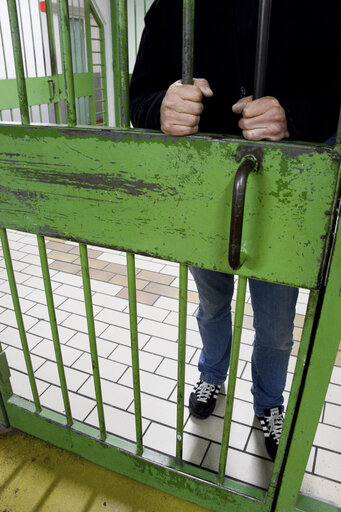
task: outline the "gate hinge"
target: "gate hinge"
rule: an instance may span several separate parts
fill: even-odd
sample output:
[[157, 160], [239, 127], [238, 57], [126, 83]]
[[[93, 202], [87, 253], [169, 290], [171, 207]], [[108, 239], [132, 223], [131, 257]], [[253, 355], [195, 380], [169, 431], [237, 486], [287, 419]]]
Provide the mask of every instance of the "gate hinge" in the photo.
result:
[[337, 233], [340, 216], [341, 206], [341, 197], [339, 197], [336, 208], [335, 213], [336, 211], [336, 216], [334, 228], [333, 232], [331, 235], [332, 238], [331, 243], [331, 247], [329, 255], [326, 273], [324, 282], [326, 287], [328, 279], [330, 270], [331, 262], [332, 260], [335, 247]]

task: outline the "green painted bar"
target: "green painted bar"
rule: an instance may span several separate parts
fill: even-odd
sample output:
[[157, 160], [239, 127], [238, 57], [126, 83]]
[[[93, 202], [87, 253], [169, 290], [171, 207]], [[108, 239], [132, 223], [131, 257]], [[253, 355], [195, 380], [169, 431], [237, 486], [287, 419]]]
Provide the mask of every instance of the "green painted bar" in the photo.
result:
[[20, 39], [17, 8], [15, 0], [7, 0], [8, 8], [11, 30], [11, 34], [16, 74], [16, 81], [19, 104], [22, 124], [27, 125], [30, 123], [30, 119], [28, 107], [27, 95], [23, 62]]
[[245, 304], [245, 300], [247, 280], [245, 277], [239, 276], [237, 294], [232, 343], [227, 392], [226, 397], [226, 406], [224, 420], [219, 466], [217, 478], [220, 483], [224, 481], [229, 442], [231, 427], [233, 404], [237, 375], [238, 364], [242, 329]]
[[[305, 376], [303, 389], [288, 455], [277, 500], [276, 510], [280, 512], [294, 508], [307, 463], [330, 380], [339, 346], [341, 337], [341, 317], [339, 313], [341, 309], [341, 228], [336, 224], [333, 238], [336, 246], [332, 247], [332, 257], [323, 302], [316, 311], [315, 320], [315, 338], [311, 354], [307, 360], [308, 371]], [[340, 214], [340, 197], [339, 208]]]
[[69, 17], [68, 0], [58, 0], [58, 15], [60, 38], [61, 51], [65, 89], [65, 113], [68, 126], [75, 126], [77, 123], [76, 115], [75, 98], [74, 80], [73, 76], [72, 57], [70, 33]]
[[55, 353], [58, 372], [66, 417], [67, 425], [71, 426], [73, 422], [72, 417], [68, 392], [64, 369], [57, 323], [50, 277], [44, 236], [38, 235], [37, 238], [43, 279], [49, 316], [51, 330]]
[[5, 429], [10, 427], [10, 425], [6, 410], [4, 401], [0, 392], [0, 435], [1, 433], [1, 427]]
[[137, 323], [136, 283], [135, 264], [135, 255], [131, 253], [127, 253], [127, 266], [128, 288], [129, 306], [130, 328], [131, 344], [132, 366], [133, 378], [134, 400], [134, 408], [136, 431], [136, 436], [137, 454], [141, 455], [143, 451], [142, 436], [142, 424], [141, 401], [139, 366], [138, 330]]
[[90, 347], [94, 383], [97, 407], [100, 433], [100, 440], [106, 440], [106, 431], [101, 387], [99, 365], [97, 349], [94, 319], [89, 270], [88, 257], [87, 248], [85, 244], [80, 243], [79, 247], [81, 262], [82, 275], [84, 294], [86, 312]]
[[8, 241], [6, 230], [0, 227], [0, 235], [6, 267], [11, 294], [16, 318], [21, 342], [27, 370], [36, 411], [38, 414], [41, 410], [40, 402], [30, 355], [21, 309], [20, 304], [13, 268]]
[[43, 408], [42, 415], [36, 416], [30, 402], [13, 395], [6, 403], [10, 423], [17, 428], [62, 448], [75, 453], [107, 468], [142, 482], [189, 501], [218, 512], [271, 512], [264, 508], [265, 491], [249, 485], [229, 479], [225, 479], [224, 487], [216, 485], [215, 474], [209, 471], [184, 463], [181, 471], [176, 470], [176, 459], [145, 448], [143, 458], [135, 456], [136, 444], [108, 435], [105, 442], [98, 443], [98, 431], [94, 428], [75, 421], [71, 429], [62, 425], [63, 415]]
[[179, 305], [178, 339], [178, 362], [177, 385], [177, 418], [176, 441], [176, 459], [178, 464], [181, 465], [183, 452], [183, 439], [184, 417], [185, 380], [186, 345], [187, 304], [188, 276], [188, 266], [180, 263]]
[[244, 216], [242, 246], [245, 262], [237, 274], [309, 289], [318, 288], [321, 282], [320, 267], [325, 257], [326, 243], [331, 226], [331, 214], [335, 199], [339, 155], [329, 147], [304, 145], [263, 143], [256, 144], [238, 139], [199, 136], [182, 138], [171, 137], [155, 132], [101, 128], [29, 127], [0, 125], [0, 226], [128, 251], [224, 272], [231, 273], [227, 259], [233, 181], [238, 165], [238, 154], [254, 152], [256, 148], [263, 153], [263, 167], [260, 173], [249, 175]]
[[[55, 103], [66, 97], [64, 79], [63, 75], [53, 75], [53, 76], [30, 78], [26, 78], [26, 83], [28, 102], [29, 106], [38, 104], [51, 103], [53, 98]], [[19, 107], [18, 97], [16, 91], [16, 79], [10, 79], [8, 80], [0, 80], [0, 109], [6, 109]], [[75, 93], [76, 97], [88, 96], [92, 93], [93, 87], [91, 84], [92, 73], [79, 73], [74, 75]], [[54, 94], [50, 93], [54, 90]]]
[[[100, 35], [99, 41], [100, 41], [101, 65], [101, 78], [100, 76], [102, 87], [102, 98], [104, 118], [104, 124], [108, 126], [108, 115], [107, 92], [107, 81], [105, 49], [105, 36], [103, 24], [102, 20], [100, 19], [94, 6], [91, 1], [90, 6], [90, 11], [95, 20], [97, 24], [99, 29]], [[91, 40], [95, 39], [91, 37]]]
[[85, 25], [85, 29], [87, 45], [86, 44], [87, 60], [87, 69], [91, 76], [91, 93], [87, 96], [89, 96], [90, 110], [90, 120], [92, 125], [96, 125], [96, 116], [94, 100], [95, 96], [94, 95], [93, 70], [92, 50], [91, 45], [91, 36], [90, 17], [91, 9], [89, 0], [84, 0]]
[[311, 339], [315, 313], [319, 295], [319, 290], [314, 290], [310, 292], [300, 344], [299, 352], [298, 352], [294, 375], [291, 387], [289, 399], [285, 415], [285, 419], [277, 454], [274, 464], [270, 485], [268, 490], [267, 501], [269, 503], [273, 500], [280, 477], [280, 473], [291, 427], [297, 403], [297, 398], [299, 394], [302, 382], [303, 374], [309, 346]]
[[194, 14], [195, 0], [183, 0], [183, 37], [182, 70], [182, 84], [193, 84], [193, 68], [194, 46]]
[[117, 126], [124, 128], [129, 128], [130, 124], [129, 99], [129, 81], [128, 34], [127, 0], [116, 0], [116, 17], [117, 44], [118, 68], [119, 78], [118, 83], [119, 89], [117, 93], [119, 100], [119, 117], [116, 121]]

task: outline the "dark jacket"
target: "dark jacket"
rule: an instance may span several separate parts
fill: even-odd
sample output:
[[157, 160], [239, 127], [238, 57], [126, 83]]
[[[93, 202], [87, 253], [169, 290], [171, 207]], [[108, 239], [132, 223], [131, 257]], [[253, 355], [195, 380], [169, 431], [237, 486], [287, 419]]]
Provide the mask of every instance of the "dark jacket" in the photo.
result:
[[[273, 0], [267, 74], [265, 94], [278, 98], [286, 112], [291, 139], [321, 142], [329, 138], [336, 130], [341, 98], [340, 62], [341, 42], [339, 23], [341, 16], [341, 0]], [[214, 93], [212, 98], [204, 99], [204, 109], [200, 123], [200, 132], [232, 134], [242, 134], [237, 124], [239, 117], [231, 111], [231, 107], [242, 95], [242, 90], [246, 95], [253, 94], [253, 84], [258, 6], [258, 0], [196, 0], [194, 74], [195, 78], [207, 78]], [[131, 119], [134, 127], [160, 129], [160, 106], [166, 91], [173, 82], [181, 78], [182, 68], [182, 0], [156, 0], [146, 15], [146, 24], [131, 82]]]

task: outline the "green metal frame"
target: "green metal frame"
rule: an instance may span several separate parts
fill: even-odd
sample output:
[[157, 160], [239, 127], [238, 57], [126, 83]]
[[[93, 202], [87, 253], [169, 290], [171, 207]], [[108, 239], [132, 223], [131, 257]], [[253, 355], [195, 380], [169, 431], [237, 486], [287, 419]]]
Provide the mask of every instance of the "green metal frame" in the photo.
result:
[[[72, 71], [70, 31], [67, 0], [58, 0], [68, 127], [29, 127], [28, 102], [14, 1], [8, 0], [11, 11], [13, 44], [16, 48], [18, 94], [23, 126], [0, 125], [0, 233], [9, 282], [33, 398], [31, 402], [13, 394], [5, 352], [0, 351], [0, 423], [14, 426], [114, 470], [218, 512], [273, 512], [308, 511], [338, 512], [339, 508], [298, 495], [341, 337], [341, 281], [341, 234], [337, 224], [340, 211], [340, 146], [255, 142], [216, 136], [198, 136], [181, 139], [150, 131], [129, 130], [127, 18], [127, 1], [119, 0], [113, 5], [115, 49], [119, 64], [116, 76], [117, 113], [120, 129], [76, 129], [75, 82]], [[225, 477], [225, 469], [247, 277], [312, 289], [281, 441], [268, 492]], [[253, 155], [260, 163], [259, 173], [249, 176], [242, 243], [242, 265], [238, 271], [239, 281], [226, 413], [219, 469], [217, 475], [182, 461], [187, 285], [188, 264], [234, 274], [228, 263], [229, 227], [233, 182], [237, 168], [246, 155]], [[176, 458], [168, 457], [143, 447], [140, 394], [134, 253], [148, 254], [180, 263], [178, 383]], [[127, 263], [136, 427], [136, 443], [127, 442], [106, 432], [98, 362], [86, 243], [127, 250]], [[44, 234], [79, 242], [84, 292], [99, 425], [99, 430], [73, 420], [63, 366], [44, 241]], [[41, 406], [34, 376], [5, 228], [12, 228], [37, 234], [52, 335], [66, 414], [58, 414]]]
[[[96, 126], [94, 81], [92, 67], [90, 12], [94, 17], [99, 27], [102, 58], [103, 77], [102, 82], [103, 86], [104, 122], [108, 125], [106, 73], [104, 27], [91, 1], [84, 0], [86, 40], [86, 45], [88, 68], [79, 73], [72, 73], [71, 49], [67, 47], [69, 35], [64, 36], [65, 31], [70, 32], [69, 27], [63, 28], [65, 24], [61, 20], [59, 24], [61, 35], [60, 39], [64, 73], [58, 75], [53, 19], [52, 0], [46, 0], [46, 10], [51, 71], [52, 75], [41, 77], [25, 77], [24, 68], [22, 64], [19, 31], [19, 23], [14, 0], [8, 0], [9, 13], [16, 23], [13, 25], [12, 36], [17, 79], [8, 79], [0, 80], [0, 113], [4, 110], [12, 110], [19, 107], [24, 116], [23, 124], [29, 124], [29, 109], [33, 106], [54, 104], [56, 123], [61, 124], [62, 117], [61, 112], [61, 101], [65, 101], [68, 109], [69, 96], [71, 91], [75, 99], [89, 98], [91, 124]], [[57, 3], [64, 6], [60, 12], [60, 20], [65, 19], [65, 12], [68, 16], [68, 1]], [[69, 83], [73, 74], [74, 89], [70, 91], [65, 81], [66, 76]], [[24, 98], [27, 98], [27, 106], [23, 104]]]

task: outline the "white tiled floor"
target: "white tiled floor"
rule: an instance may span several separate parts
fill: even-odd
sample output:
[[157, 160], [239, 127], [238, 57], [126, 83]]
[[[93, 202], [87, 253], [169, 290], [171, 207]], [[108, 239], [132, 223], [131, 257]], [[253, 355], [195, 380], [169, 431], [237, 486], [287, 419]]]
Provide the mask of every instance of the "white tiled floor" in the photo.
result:
[[[137, 306], [139, 339], [144, 442], [146, 446], [171, 455], [175, 453], [177, 350], [178, 301], [174, 296], [178, 283], [178, 266], [173, 263], [136, 256], [137, 279], [140, 279], [142, 294]], [[106, 425], [108, 431], [130, 440], [135, 440], [135, 430], [128, 305], [123, 286], [98, 279], [91, 279], [97, 342]], [[30, 351], [42, 405], [60, 412], [64, 409], [60, 388], [54, 348], [50, 329], [35, 237], [27, 234], [9, 231], [10, 244]], [[84, 304], [81, 276], [50, 268], [59, 332], [72, 412], [75, 419], [98, 427], [98, 421]], [[252, 406], [250, 362], [253, 339], [251, 318], [249, 316], [243, 331], [230, 442], [227, 472], [230, 477], [264, 488], [268, 487], [272, 466], [264, 449], [262, 434], [254, 418]], [[341, 503], [341, 366], [335, 367], [302, 487], [303, 492], [339, 504]], [[220, 394], [214, 415], [205, 421], [193, 419], [185, 405], [184, 452], [185, 460], [213, 471], [217, 470], [224, 410], [224, 395]], [[14, 392], [28, 399], [32, 399], [5, 270], [5, 264], [0, 254], [0, 341], [10, 364]], [[198, 306], [194, 281], [190, 275], [189, 282], [190, 299], [188, 305], [185, 392], [186, 405], [193, 385], [198, 377], [197, 364], [201, 346], [195, 315]], [[126, 262], [124, 254], [100, 248], [97, 260], [105, 263], [104, 272], [109, 271], [109, 264], [118, 269]], [[67, 241], [59, 261], [76, 261], [78, 255], [69, 258], [75, 246]], [[308, 298], [307, 292], [303, 290], [299, 294], [297, 314], [304, 315]], [[286, 392], [287, 398], [297, 357], [291, 355]], [[300, 335], [304, 317], [298, 316], [295, 331], [295, 339]], [[55, 260], [50, 258], [52, 267]], [[53, 250], [58, 252], [58, 244]]]

